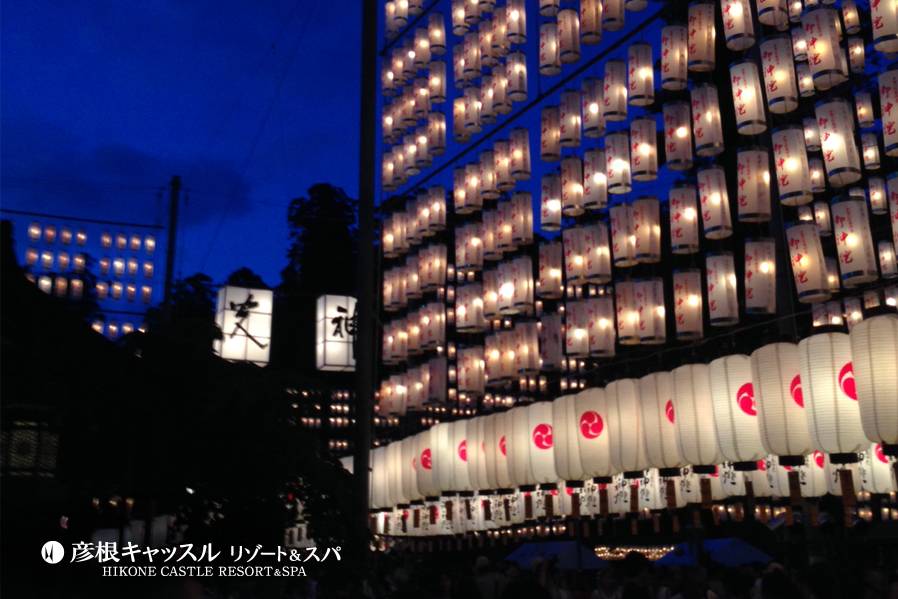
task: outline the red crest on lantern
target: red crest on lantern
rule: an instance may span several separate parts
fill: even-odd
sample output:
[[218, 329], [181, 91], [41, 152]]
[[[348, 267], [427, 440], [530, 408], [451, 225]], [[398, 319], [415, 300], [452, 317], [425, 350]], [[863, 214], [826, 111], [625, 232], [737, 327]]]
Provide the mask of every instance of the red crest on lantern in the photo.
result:
[[671, 399], [668, 399], [665, 405], [665, 414], [670, 423], [673, 424], [675, 423], [675, 411], [674, 406]]
[[845, 395], [853, 400], [857, 400], [857, 396], [852, 362], [847, 362], [842, 368], [839, 373], [838, 379], [840, 387]]
[[552, 430], [552, 426], [546, 423], [542, 423], [535, 426], [532, 432], [532, 438], [535, 446], [540, 449], [549, 449], [553, 446]]
[[590, 410], [585, 412], [581, 415], [579, 425], [582, 436], [588, 439], [594, 439], [600, 436], [603, 430], [604, 426], [603, 420], [598, 412]]
[[790, 393], [795, 403], [801, 407], [804, 407], [804, 402], [800, 374], [796, 374], [791, 381], [790, 386]]
[[502, 455], [503, 456], [507, 456], [507, 454], [506, 437], [504, 435], [500, 438], [499, 443], [499, 448]]
[[742, 385], [738, 390], [736, 396], [737, 403], [742, 411], [751, 416], [756, 416], [757, 414], [754, 397], [753, 383], [749, 382]]
[[432, 456], [430, 448], [426, 448], [421, 452], [420, 462], [422, 466], [426, 470], [431, 470], [432, 466]]
[[458, 454], [459, 458], [463, 461], [467, 461], [467, 447], [466, 440], [462, 440], [458, 447]]

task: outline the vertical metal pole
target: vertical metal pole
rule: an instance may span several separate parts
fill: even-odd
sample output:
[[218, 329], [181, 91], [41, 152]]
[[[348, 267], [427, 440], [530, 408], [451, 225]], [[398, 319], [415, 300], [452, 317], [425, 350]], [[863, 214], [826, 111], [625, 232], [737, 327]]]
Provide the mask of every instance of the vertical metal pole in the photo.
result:
[[359, 549], [360, 559], [364, 561], [368, 555], [367, 546], [369, 479], [369, 460], [374, 394], [374, 360], [377, 353], [374, 342], [375, 270], [374, 222], [376, 105], [377, 11], [375, 0], [363, 0], [361, 54], [360, 114], [359, 179], [358, 299], [358, 315], [356, 411], [356, 432], [354, 462], [354, 508], [352, 516], [357, 530], [365, 542]]
[[167, 325], [171, 323], [171, 308], [172, 292], [177, 236], [178, 216], [180, 197], [181, 181], [179, 176], [175, 175], [171, 178], [169, 200], [169, 221], [168, 225], [163, 304], [163, 318]]

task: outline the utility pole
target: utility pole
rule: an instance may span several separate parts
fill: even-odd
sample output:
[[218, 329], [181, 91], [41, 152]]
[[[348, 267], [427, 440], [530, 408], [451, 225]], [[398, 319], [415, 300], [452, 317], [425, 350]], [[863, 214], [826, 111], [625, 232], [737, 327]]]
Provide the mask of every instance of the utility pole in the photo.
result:
[[170, 324], [172, 316], [172, 292], [177, 236], [178, 217], [181, 185], [181, 178], [176, 175], [171, 178], [169, 190], [169, 218], [167, 234], [167, 244], [163, 304], [163, 319], [166, 324]]
[[356, 400], [356, 432], [354, 462], [353, 526], [359, 533], [362, 546], [357, 548], [363, 569], [368, 556], [367, 536], [368, 528], [369, 462], [374, 394], [374, 361], [377, 353], [374, 341], [375, 272], [374, 247], [375, 118], [377, 40], [377, 8], [375, 0], [363, 0], [361, 58], [359, 170], [359, 223], [358, 304], [357, 375]]

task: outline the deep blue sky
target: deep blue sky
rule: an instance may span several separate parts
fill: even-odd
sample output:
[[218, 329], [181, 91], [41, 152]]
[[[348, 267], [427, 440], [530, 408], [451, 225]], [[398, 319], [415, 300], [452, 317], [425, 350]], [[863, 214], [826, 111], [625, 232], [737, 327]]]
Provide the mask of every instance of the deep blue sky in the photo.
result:
[[180, 174], [190, 194], [181, 231], [179, 270], [184, 276], [202, 269], [219, 282], [238, 266], [249, 266], [274, 285], [285, 262], [287, 203], [317, 181], [332, 182], [356, 197], [357, 171], [360, 3], [319, 0], [150, 0], [137, 4], [117, 1], [9, 0], [2, 2], [0, 93], [0, 169], [4, 207], [163, 223], [165, 214], [156, 192], [174, 174]]

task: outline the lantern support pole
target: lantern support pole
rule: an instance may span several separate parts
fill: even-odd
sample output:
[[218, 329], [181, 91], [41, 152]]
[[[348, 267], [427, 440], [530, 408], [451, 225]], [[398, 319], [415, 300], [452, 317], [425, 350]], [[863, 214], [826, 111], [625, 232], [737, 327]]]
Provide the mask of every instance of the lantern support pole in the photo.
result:
[[375, 0], [363, 0], [361, 54], [359, 172], [359, 213], [358, 298], [356, 397], [356, 434], [353, 466], [354, 478], [352, 519], [358, 535], [360, 566], [364, 569], [368, 554], [369, 450], [370, 446], [374, 395], [374, 366], [377, 353], [374, 343], [375, 273], [374, 221], [376, 108], [377, 86], [376, 70], [377, 54], [377, 4]]

